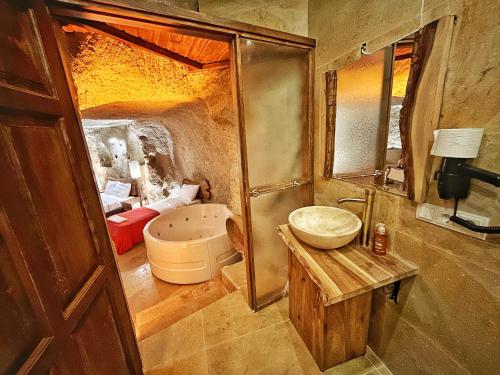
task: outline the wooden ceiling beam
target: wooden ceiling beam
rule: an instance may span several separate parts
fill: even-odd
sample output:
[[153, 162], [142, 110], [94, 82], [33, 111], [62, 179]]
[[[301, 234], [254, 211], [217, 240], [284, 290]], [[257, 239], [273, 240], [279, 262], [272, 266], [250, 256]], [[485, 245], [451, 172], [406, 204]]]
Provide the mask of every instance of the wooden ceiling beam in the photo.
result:
[[160, 56], [168, 58], [178, 62], [186, 66], [190, 69], [204, 69], [204, 64], [161, 47], [153, 43], [146, 41], [141, 38], [132, 35], [122, 30], [116, 28], [105, 23], [87, 20], [72, 20], [69, 22], [85, 28], [90, 31], [104, 34], [117, 39], [126, 44], [143, 49], [156, 54]]
[[409, 59], [413, 57], [414, 56], [413, 52], [409, 52], [411, 53], [400, 54], [402, 55], [396, 55], [395, 58], [396, 61], [407, 59]]
[[230, 62], [229, 60], [225, 60], [223, 61], [208, 63], [203, 64], [202, 70], [203, 69], [215, 69], [228, 67], [230, 66]]

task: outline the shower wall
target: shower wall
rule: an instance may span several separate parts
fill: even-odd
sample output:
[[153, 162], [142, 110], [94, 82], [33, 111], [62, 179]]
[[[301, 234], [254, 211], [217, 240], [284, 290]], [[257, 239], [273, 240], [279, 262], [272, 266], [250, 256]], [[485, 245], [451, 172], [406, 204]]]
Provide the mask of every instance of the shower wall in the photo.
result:
[[246, 0], [198, 0], [199, 6], [199, 11], [208, 14], [266, 27], [295, 34], [307, 36], [308, 31], [307, 24], [308, 0], [254, 0], [250, 1]]
[[214, 201], [227, 203], [235, 213], [240, 211], [240, 174], [235, 122], [233, 114], [229, 68], [189, 72], [186, 67], [176, 62], [124, 44], [114, 39], [92, 33], [75, 33], [67, 33], [71, 55], [71, 67], [77, 91], [84, 128], [97, 181], [101, 188], [108, 177], [123, 177], [128, 175], [128, 160], [136, 160], [142, 164], [145, 177], [145, 193], [151, 201], [161, 199], [184, 178], [208, 180], [212, 186]]

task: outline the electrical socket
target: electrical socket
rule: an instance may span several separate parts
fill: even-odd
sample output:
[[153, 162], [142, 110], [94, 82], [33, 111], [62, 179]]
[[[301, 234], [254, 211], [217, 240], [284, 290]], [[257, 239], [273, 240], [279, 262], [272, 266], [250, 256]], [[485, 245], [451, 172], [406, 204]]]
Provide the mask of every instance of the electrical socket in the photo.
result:
[[[450, 221], [449, 218], [453, 213], [453, 209], [443, 207], [426, 203], [417, 205], [416, 218], [451, 230], [484, 240], [486, 239], [486, 234], [471, 231], [462, 226]], [[490, 218], [458, 210], [456, 215], [472, 222], [477, 225], [486, 226], [489, 224]]]

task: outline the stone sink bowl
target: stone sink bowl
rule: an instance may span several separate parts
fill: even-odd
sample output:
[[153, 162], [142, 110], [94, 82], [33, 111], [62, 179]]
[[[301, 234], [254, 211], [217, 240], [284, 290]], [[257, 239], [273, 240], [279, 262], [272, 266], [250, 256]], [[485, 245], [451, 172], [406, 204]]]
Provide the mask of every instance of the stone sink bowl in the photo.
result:
[[349, 211], [335, 207], [323, 206], [307, 206], [294, 211], [288, 216], [288, 221], [295, 235], [304, 242], [313, 247], [321, 249], [335, 249], [346, 245], [352, 241], [360, 231], [362, 224], [361, 220], [355, 215]]

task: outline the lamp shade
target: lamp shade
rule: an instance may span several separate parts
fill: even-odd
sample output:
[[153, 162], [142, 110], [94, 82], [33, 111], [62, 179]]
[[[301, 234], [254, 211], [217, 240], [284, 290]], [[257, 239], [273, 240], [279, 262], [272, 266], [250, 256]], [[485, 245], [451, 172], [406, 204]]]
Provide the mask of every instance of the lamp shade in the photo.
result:
[[434, 131], [434, 141], [430, 154], [436, 156], [458, 158], [473, 158], [477, 157], [482, 138], [484, 132], [484, 128], [465, 128], [461, 129], [442, 129]]
[[129, 166], [130, 174], [131, 178], [136, 179], [140, 178], [141, 176], [141, 169], [139, 163], [136, 161], [131, 161], [130, 163], [129, 161]]

